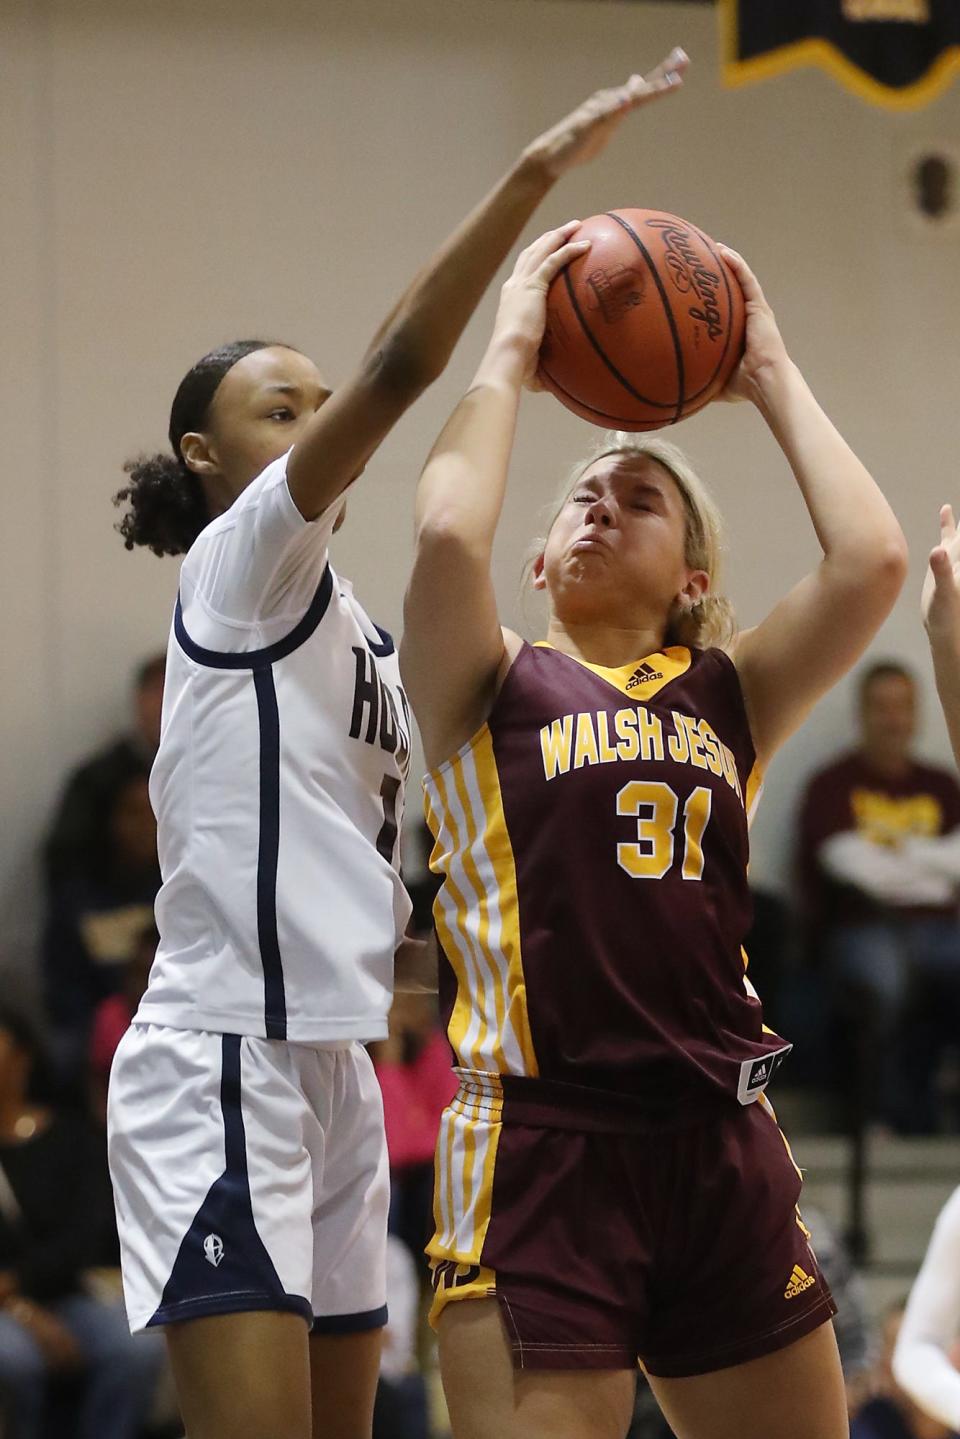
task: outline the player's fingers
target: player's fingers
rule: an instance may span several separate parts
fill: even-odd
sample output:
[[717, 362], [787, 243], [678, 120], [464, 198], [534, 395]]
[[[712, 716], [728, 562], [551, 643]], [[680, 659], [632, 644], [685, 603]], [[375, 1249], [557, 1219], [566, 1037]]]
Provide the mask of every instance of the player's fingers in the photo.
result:
[[562, 269], [574, 259], [583, 254], [590, 248], [591, 242], [587, 240], [573, 240], [563, 245], [544, 259], [539, 268], [537, 274], [538, 279], [548, 285]]
[[944, 546], [937, 546], [931, 551], [929, 559], [930, 569], [933, 575], [937, 591], [942, 593], [946, 590], [953, 590], [953, 569], [949, 554]]
[[944, 544], [953, 541], [956, 537], [956, 526], [952, 506], [947, 503], [941, 507], [939, 515], [941, 539]]
[[629, 87], [636, 89], [640, 84], [646, 86], [648, 91], [658, 91], [678, 87], [682, 82], [690, 63], [689, 58], [681, 47], [675, 47], [663, 61], [644, 76], [634, 75], [628, 83]]
[[766, 300], [759, 282], [747, 263], [739, 253], [727, 246], [722, 244], [717, 247], [724, 260], [735, 273], [745, 298], [748, 302], [753, 301], [766, 305]]
[[514, 273], [518, 275], [528, 275], [536, 272], [546, 257], [565, 243], [581, 224], [581, 220], [571, 220], [540, 235], [521, 252], [516, 263]]

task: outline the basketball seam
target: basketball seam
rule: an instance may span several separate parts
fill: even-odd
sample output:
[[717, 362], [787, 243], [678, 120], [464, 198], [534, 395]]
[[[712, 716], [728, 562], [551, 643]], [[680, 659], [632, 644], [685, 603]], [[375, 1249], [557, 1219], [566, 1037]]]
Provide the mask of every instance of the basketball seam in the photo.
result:
[[609, 358], [589, 328], [572, 285], [568, 268], [562, 272], [570, 301], [582, 329], [590, 344], [609, 371], [631, 396], [642, 403], [657, 409], [668, 410], [676, 410], [677, 406], [673, 403], [668, 404], [651, 400], [634, 388], [620, 372]]
[[[546, 366], [541, 362], [540, 369], [558, 391], [584, 410], [601, 420], [612, 421], [617, 428], [638, 432], [642, 429], [654, 429], [660, 427], [659, 422], [654, 419], [648, 421], [626, 420], [621, 416], [601, 411], [585, 402], [559, 382]], [[677, 423], [677, 417], [666, 419], [665, 424], [671, 425]]]
[[678, 375], [678, 402], [676, 407], [675, 422], [681, 419], [687, 402], [685, 394], [685, 371], [682, 346], [670, 302], [658, 271], [645, 246], [630, 224], [615, 212], [605, 212], [630, 235], [646, 262], [656, 284], [664, 309], [673, 342]]

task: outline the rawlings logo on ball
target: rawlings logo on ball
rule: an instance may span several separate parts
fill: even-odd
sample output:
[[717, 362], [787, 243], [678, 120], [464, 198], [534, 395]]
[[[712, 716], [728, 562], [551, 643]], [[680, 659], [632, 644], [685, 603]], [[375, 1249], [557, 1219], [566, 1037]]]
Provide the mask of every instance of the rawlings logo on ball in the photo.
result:
[[666, 264], [675, 287], [684, 295], [692, 289], [704, 308], [690, 308], [690, 317], [706, 324], [710, 340], [718, 340], [724, 333], [720, 308], [715, 299], [721, 280], [720, 273], [705, 266], [691, 243], [689, 232], [670, 221], [650, 220], [648, 228], [661, 230], [666, 250]]
[[646, 279], [640, 271], [621, 264], [617, 264], [610, 268], [596, 267], [585, 278], [593, 297], [588, 307], [594, 311], [598, 310], [607, 324], [617, 324], [632, 309], [642, 304], [646, 287]]

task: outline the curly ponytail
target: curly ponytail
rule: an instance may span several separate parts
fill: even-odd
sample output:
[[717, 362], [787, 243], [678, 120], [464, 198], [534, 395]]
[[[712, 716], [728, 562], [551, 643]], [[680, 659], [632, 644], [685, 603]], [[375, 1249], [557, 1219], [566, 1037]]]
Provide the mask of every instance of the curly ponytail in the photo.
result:
[[123, 465], [131, 482], [114, 495], [114, 505], [128, 505], [127, 511], [115, 527], [122, 536], [127, 549], [145, 545], [158, 556], [184, 554], [211, 519], [200, 480], [189, 468], [181, 454], [181, 443], [186, 433], [202, 431], [207, 421], [212, 401], [226, 373], [242, 358], [259, 349], [268, 348], [281, 342], [258, 340], [243, 340], [228, 343], [207, 354], [192, 367], [179, 385], [172, 405], [168, 433], [172, 453], [142, 456]]
[[114, 495], [114, 505], [129, 504], [126, 512], [116, 526], [128, 550], [140, 545], [149, 547], [157, 556], [184, 554], [210, 519], [201, 485], [182, 460], [178, 462], [173, 456], [157, 452], [151, 456], [143, 456], [125, 463], [124, 470], [130, 477], [130, 483]]

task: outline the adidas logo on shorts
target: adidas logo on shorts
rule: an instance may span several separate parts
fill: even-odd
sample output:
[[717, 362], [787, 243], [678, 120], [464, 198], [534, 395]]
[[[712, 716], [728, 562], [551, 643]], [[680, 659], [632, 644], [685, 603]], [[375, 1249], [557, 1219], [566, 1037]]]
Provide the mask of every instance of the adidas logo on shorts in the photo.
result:
[[664, 678], [662, 672], [656, 671], [649, 664], [643, 663], [632, 674], [626, 685], [626, 691], [630, 690], [641, 684]]
[[808, 1274], [798, 1265], [794, 1265], [790, 1279], [784, 1292], [784, 1298], [789, 1299], [797, 1297], [816, 1282], [814, 1277]]

